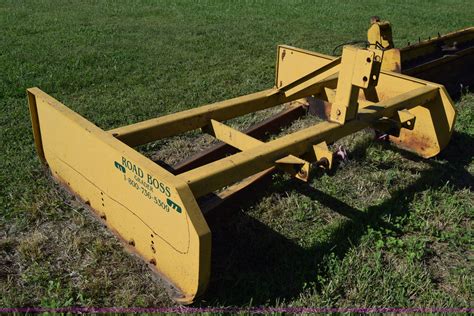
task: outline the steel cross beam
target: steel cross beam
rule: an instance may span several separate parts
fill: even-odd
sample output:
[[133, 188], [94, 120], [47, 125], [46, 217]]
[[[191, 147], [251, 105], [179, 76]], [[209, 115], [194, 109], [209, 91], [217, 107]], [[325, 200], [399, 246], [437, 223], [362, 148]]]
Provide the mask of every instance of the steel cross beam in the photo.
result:
[[382, 117], [392, 117], [398, 110], [407, 109], [426, 104], [437, 96], [439, 88], [430, 86], [421, 87], [385, 101], [377, 103], [359, 110], [357, 119], [342, 124], [327, 121], [307, 128], [260, 145], [200, 167], [178, 175], [182, 179], [189, 185], [195, 197], [199, 197], [254, 174], [274, 166], [277, 160], [289, 155], [299, 156], [308, 152], [314, 145], [324, 141], [331, 143], [343, 137], [368, 127]]
[[320, 93], [323, 88], [332, 86], [337, 79], [337, 73], [339, 69], [339, 59], [336, 59], [327, 66], [316, 70], [303, 78], [304, 80], [299, 79], [288, 85], [288, 91], [286, 86], [281, 88], [274, 88], [220, 102], [215, 103], [145, 121], [111, 130], [109, 132], [118, 139], [130, 146], [136, 146], [141, 145], [164, 138], [176, 135], [184, 132], [194, 130], [208, 125], [211, 119], [219, 121], [223, 121], [300, 99], [311, 95]]
[[[101, 129], [37, 88], [28, 89], [29, 104], [36, 147], [41, 160], [51, 171], [51, 175], [94, 210], [96, 214], [158, 273], [170, 282], [176, 291], [173, 299], [187, 305], [205, 291], [210, 278], [211, 260], [211, 233], [203, 213], [245, 186], [270, 173], [275, 168], [296, 167], [301, 169], [310, 164], [299, 157], [303, 155], [309, 161], [331, 157], [326, 144], [365, 128], [393, 121], [399, 132], [390, 139], [393, 143], [426, 158], [435, 156], [447, 145], [452, 134], [455, 118], [454, 107], [443, 86], [406, 76], [378, 70], [372, 66], [374, 56], [355, 50], [352, 58], [339, 59], [287, 46], [279, 46], [277, 54], [276, 88], [107, 131]], [[268, 142], [261, 142], [225, 125], [221, 121], [312, 95], [335, 103], [336, 116], [327, 121]], [[241, 150], [241, 152], [175, 175], [131, 147], [199, 128], [210, 128], [217, 138]], [[203, 196], [212, 192], [218, 199], [206, 203]], [[213, 192], [235, 182], [235, 184], [217, 193]], [[360, 88], [360, 93], [354, 93], [353, 85]], [[337, 108], [342, 113], [337, 120]]]

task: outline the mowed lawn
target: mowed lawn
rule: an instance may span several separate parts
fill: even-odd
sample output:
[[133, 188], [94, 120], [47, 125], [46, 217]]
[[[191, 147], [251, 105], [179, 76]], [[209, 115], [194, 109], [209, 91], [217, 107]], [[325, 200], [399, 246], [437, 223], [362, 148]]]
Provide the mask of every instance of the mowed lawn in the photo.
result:
[[[100, 223], [48, 178], [38, 159], [34, 148], [25, 90], [37, 86], [101, 127], [107, 129], [271, 87], [274, 79], [274, 62], [277, 44], [287, 44], [328, 54], [339, 44], [365, 38], [370, 16], [377, 15], [392, 22], [395, 44], [399, 48], [417, 40], [471, 26], [474, 21], [473, 1], [107, 1], [1, 1], [0, 7], [0, 307], [36, 306], [53, 307], [76, 306], [170, 306], [174, 304], [143, 262], [123, 250], [118, 240]], [[350, 159], [331, 174], [317, 173], [308, 186], [278, 174], [269, 188], [212, 222], [214, 244], [212, 280], [208, 291], [196, 306], [408, 306], [467, 307], [473, 305], [473, 207], [474, 95], [466, 94], [456, 103], [458, 119], [451, 143], [438, 158], [423, 160], [375, 140], [368, 130], [339, 141], [348, 149]], [[163, 150], [173, 162], [187, 155], [196, 135], [192, 134], [142, 147], [144, 153]], [[310, 124], [302, 119], [297, 125]]]

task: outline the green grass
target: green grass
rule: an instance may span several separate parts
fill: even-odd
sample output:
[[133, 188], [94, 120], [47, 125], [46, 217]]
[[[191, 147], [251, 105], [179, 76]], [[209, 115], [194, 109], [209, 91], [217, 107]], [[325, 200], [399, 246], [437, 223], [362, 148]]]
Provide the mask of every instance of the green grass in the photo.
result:
[[[161, 282], [156, 282], [144, 263], [123, 251], [119, 242], [83, 208], [66, 195], [45, 175], [34, 150], [25, 92], [28, 87], [37, 86], [103, 128], [110, 128], [271, 87], [273, 82], [275, 46], [284, 43], [328, 54], [340, 43], [365, 37], [369, 17], [376, 14], [392, 22], [396, 45], [471, 26], [474, 19], [471, 1], [244, 1], [236, 2], [214, 1], [109, 1], [5, 1], [0, 2], [0, 204], [0, 306], [172, 306]], [[236, 209], [219, 217], [212, 226], [214, 237], [213, 274], [209, 291], [197, 305], [283, 306], [473, 306], [473, 196], [474, 96], [466, 95], [456, 104], [459, 115], [455, 133], [448, 148], [436, 159], [422, 160], [384, 144], [376, 143], [368, 132], [360, 132], [341, 141], [349, 150], [351, 159], [334, 173], [317, 175], [308, 187], [278, 174], [270, 187]], [[177, 160], [193, 139], [193, 134], [143, 148], [148, 153], [163, 145], [166, 154]]]

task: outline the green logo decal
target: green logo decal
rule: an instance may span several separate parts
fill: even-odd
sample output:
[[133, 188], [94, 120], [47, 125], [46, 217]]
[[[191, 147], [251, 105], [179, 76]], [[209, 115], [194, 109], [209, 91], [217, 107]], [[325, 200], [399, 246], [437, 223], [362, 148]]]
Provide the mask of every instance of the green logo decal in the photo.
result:
[[121, 171], [123, 173], [127, 172], [126, 171], [125, 167], [118, 162], [116, 160], [114, 163], [115, 167]]
[[169, 206], [174, 209], [179, 213], [183, 212], [182, 211], [181, 207], [170, 199], [168, 198], [167, 197], [167, 202], [168, 206]]

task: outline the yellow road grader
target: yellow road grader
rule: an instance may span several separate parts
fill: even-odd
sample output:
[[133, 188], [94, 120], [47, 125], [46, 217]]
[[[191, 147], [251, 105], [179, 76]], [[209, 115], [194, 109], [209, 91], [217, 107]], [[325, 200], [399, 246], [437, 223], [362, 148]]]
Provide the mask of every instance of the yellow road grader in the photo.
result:
[[[452, 134], [456, 115], [452, 100], [443, 84], [453, 91], [472, 83], [472, 72], [466, 74], [466, 68], [474, 69], [473, 56], [474, 27], [424, 41], [399, 49], [394, 47], [390, 24], [375, 17], [371, 20], [366, 47], [344, 46], [340, 58], [282, 45], [277, 47], [275, 85], [266, 90], [109, 130], [103, 130], [39, 89], [31, 88], [27, 91], [35, 144], [38, 155], [53, 177], [89, 207], [123, 241], [127, 248], [137, 254], [174, 289], [172, 296], [178, 303], [189, 304], [205, 291], [211, 275], [211, 232], [205, 218], [206, 213], [274, 171], [280, 171], [306, 182], [313, 168], [331, 169], [334, 155], [327, 146], [344, 137], [368, 127], [387, 134], [393, 144], [425, 158], [433, 157], [446, 147]], [[154, 162], [136, 150], [137, 146], [198, 129], [221, 141], [206, 151], [168, 168]], [[269, 141], [261, 140], [263, 134], [277, 131], [281, 126], [306, 113], [308, 108], [310, 112], [324, 113], [325, 121]], [[240, 131], [227, 125], [224, 121], [282, 104], [289, 104], [282, 112], [245, 131]]]

